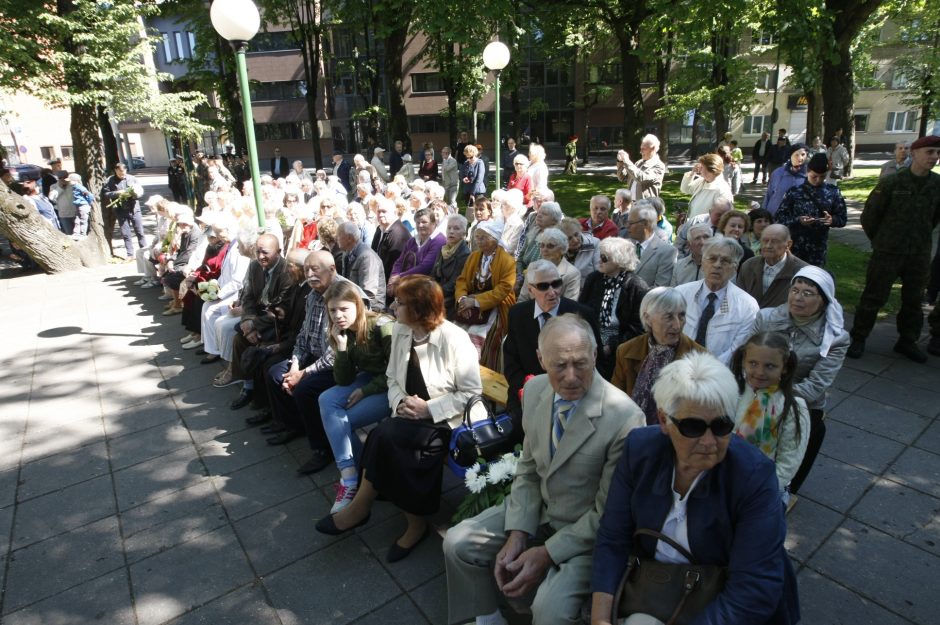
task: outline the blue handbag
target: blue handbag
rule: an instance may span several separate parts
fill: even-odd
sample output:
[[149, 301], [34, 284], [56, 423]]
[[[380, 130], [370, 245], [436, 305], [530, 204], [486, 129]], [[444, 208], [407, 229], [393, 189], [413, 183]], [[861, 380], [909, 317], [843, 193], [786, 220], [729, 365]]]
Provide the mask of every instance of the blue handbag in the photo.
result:
[[[513, 450], [516, 441], [513, 435], [514, 428], [512, 418], [509, 414], [494, 415], [481, 395], [473, 395], [465, 406], [462, 424], [453, 431], [449, 444], [448, 465], [457, 476], [462, 478], [469, 467], [481, 460], [485, 462], [493, 460]], [[486, 419], [472, 423], [470, 417], [473, 406], [478, 402], [484, 405], [487, 415]]]

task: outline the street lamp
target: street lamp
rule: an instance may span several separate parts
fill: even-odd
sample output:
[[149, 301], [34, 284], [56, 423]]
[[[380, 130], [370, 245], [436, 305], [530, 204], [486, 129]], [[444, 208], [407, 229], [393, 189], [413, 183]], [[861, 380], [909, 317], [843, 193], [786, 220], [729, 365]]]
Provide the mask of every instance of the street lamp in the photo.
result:
[[495, 84], [495, 127], [496, 147], [495, 151], [496, 185], [497, 189], [501, 188], [501, 162], [500, 111], [500, 72], [508, 63], [510, 59], [510, 50], [505, 44], [499, 41], [493, 41], [486, 46], [483, 52], [483, 62], [488, 69], [494, 72]]
[[249, 163], [253, 188], [254, 199], [259, 229], [265, 229], [265, 218], [262, 202], [260, 182], [260, 174], [248, 82], [248, 76], [245, 56], [248, 42], [256, 35], [260, 27], [260, 14], [252, 0], [213, 0], [210, 10], [210, 17], [213, 27], [220, 36], [229, 41], [235, 51], [241, 99], [249, 156]]

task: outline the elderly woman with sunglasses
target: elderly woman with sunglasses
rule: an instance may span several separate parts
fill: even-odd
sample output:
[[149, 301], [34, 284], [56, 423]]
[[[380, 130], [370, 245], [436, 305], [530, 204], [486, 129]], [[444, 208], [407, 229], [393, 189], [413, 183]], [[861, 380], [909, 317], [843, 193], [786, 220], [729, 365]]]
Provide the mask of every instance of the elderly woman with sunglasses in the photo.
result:
[[[574, 300], [578, 299], [581, 289], [581, 275], [577, 268], [567, 261], [565, 257], [568, 246], [567, 236], [556, 227], [547, 228], [538, 235], [537, 239], [540, 258], [547, 260], [555, 264], [563, 281], [563, 296]], [[532, 297], [527, 289], [528, 283], [528, 278], [527, 273], [524, 277], [519, 296], [518, 302], [526, 301]]]
[[598, 346], [597, 367], [604, 378], [609, 380], [613, 374], [615, 354], [619, 345], [642, 334], [644, 330], [640, 315], [640, 305], [649, 288], [646, 282], [634, 273], [638, 262], [633, 244], [623, 239], [611, 237], [600, 241], [600, 262], [599, 269], [587, 277], [578, 301], [593, 310], [599, 321], [602, 343]]
[[[611, 625], [614, 592], [633, 558], [649, 561], [680, 564], [690, 562], [723, 567], [727, 576], [719, 591], [698, 614], [681, 613], [689, 622], [766, 624], [783, 625], [800, 621], [796, 579], [784, 546], [786, 526], [773, 462], [744, 440], [733, 435], [739, 386], [728, 368], [708, 353], [693, 353], [664, 367], [652, 389], [658, 408], [658, 424], [634, 430], [628, 435], [610, 486], [606, 507], [600, 523], [592, 561], [592, 625]], [[621, 613], [628, 625], [660, 625], [671, 616], [667, 614]], [[637, 530], [653, 531], [653, 537]]]

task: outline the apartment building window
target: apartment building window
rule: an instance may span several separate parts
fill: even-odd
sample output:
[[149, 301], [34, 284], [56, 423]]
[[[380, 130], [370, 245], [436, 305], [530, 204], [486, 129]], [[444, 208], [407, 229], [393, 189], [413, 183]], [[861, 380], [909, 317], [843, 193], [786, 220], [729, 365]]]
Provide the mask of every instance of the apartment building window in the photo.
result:
[[61, 158], [64, 160], [73, 160], [73, 150], [71, 145], [67, 146], [60, 146]]
[[870, 112], [865, 112], [857, 111], [854, 116], [854, 128], [857, 133], [864, 133], [869, 131]]
[[770, 91], [774, 90], [778, 83], [778, 72], [775, 70], [765, 69], [758, 74], [756, 85], [757, 90], [763, 90]]
[[906, 76], [901, 72], [897, 70], [893, 70], [891, 75], [890, 88], [900, 90], [906, 89], [908, 85], [908, 80]]
[[412, 84], [412, 93], [439, 93], [444, 91], [443, 83], [439, 73], [417, 73], [411, 74]]
[[744, 121], [743, 128], [743, 134], [748, 135], [759, 135], [764, 132], [770, 133], [772, 129], [771, 115], [757, 115], [755, 116], [747, 116]]
[[428, 133], [449, 132], [448, 119], [439, 115], [414, 115], [408, 117], [409, 129], [410, 133]]
[[249, 52], [265, 52], [291, 50], [297, 50], [299, 47], [294, 38], [291, 31], [279, 31], [277, 32], [262, 32], [257, 34], [250, 42]]
[[913, 132], [915, 125], [917, 115], [916, 111], [893, 111], [887, 113], [886, 132]]
[[183, 37], [181, 32], [177, 31], [173, 33], [174, 35], [177, 51], [177, 55], [179, 59], [186, 59], [191, 57], [187, 49], [184, 45]]
[[190, 31], [186, 32], [189, 44], [190, 58], [195, 54], [196, 46], [196, 42], [194, 33]]
[[164, 59], [165, 63], [171, 63], [174, 59], [172, 51], [169, 33], [161, 33], [162, 44]]
[[304, 81], [278, 81], [274, 82], [253, 83], [250, 88], [251, 100], [256, 101], [285, 100], [304, 97], [303, 86]]
[[295, 139], [301, 139], [305, 140], [311, 138], [312, 134], [312, 128], [309, 122], [295, 122], [291, 123], [255, 124], [256, 137], [258, 141], [271, 141]]
[[42, 159], [47, 160], [47, 161], [55, 158], [55, 152], [53, 146], [44, 146], [39, 148], [40, 150]]
[[775, 42], [775, 34], [769, 31], [760, 30], [755, 33], [752, 40], [754, 44], [767, 45], [773, 45]]

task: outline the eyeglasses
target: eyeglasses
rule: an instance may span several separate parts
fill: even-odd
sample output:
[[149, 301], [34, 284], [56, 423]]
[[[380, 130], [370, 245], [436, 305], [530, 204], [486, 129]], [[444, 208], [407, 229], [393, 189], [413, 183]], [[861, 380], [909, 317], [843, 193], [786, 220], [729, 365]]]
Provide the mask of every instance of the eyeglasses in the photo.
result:
[[725, 414], [708, 422], [701, 418], [689, 417], [679, 420], [672, 416], [669, 417], [682, 436], [688, 438], [701, 438], [709, 428], [715, 437], [723, 437], [728, 435], [734, 430], [735, 424], [733, 420]]
[[529, 284], [537, 290], [543, 292], [547, 291], [550, 288], [556, 290], [560, 290], [563, 285], [563, 280], [559, 278], [550, 282], [544, 282]]
[[556, 247], [558, 246], [554, 243], [549, 243], [541, 242], [543, 243], [539, 243], [539, 247], [542, 248], [551, 249]]
[[609, 257], [605, 255], [601, 254], [603, 255], [600, 255], [600, 261], [605, 263], [608, 262], [609, 262]]
[[643, 220], [629, 220], [626, 222], [628, 226], [643, 223]]
[[798, 287], [793, 287], [790, 291], [790, 295], [796, 296], [798, 295], [804, 298], [809, 299], [815, 298], [819, 296], [819, 293], [811, 290], [805, 289], [801, 289]]

